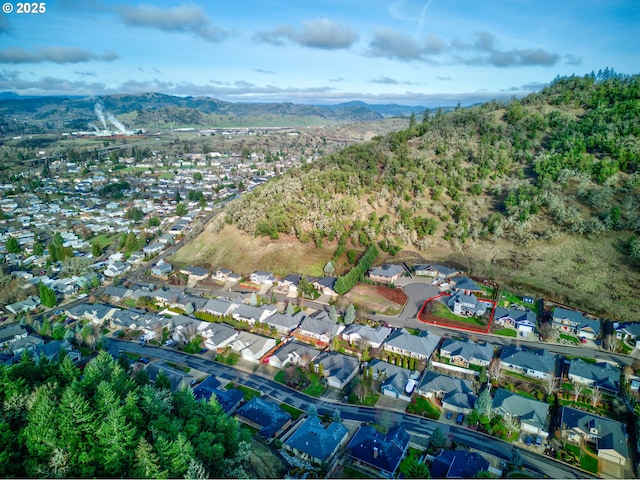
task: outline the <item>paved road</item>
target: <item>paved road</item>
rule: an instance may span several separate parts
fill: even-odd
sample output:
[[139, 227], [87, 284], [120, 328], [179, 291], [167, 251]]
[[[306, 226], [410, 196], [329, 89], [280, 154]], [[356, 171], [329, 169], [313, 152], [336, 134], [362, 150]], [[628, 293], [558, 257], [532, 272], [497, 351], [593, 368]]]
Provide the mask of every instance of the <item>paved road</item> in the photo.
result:
[[[214, 375], [223, 381], [234, 381], [255, 389], [277, 400], [291, 405], [304, 411], [308, 410], [310, 403], [315, 405], [320, 415], [327, 414], [331, 415], [338, 409], [342, 419], [363, 422], [377, 422], [382, 410], [370, 407], [356, 406], [310, 397], [287, 387], [257, 373], [223, 365], [198, 355], [189, 355], [173, 349], [148, 346], [143, 347], [136, 343], [114, 339], [110, 339], [110, 352], [116, 356], [122, 351], [155, 357], [165, 360], [184, 363], [193, 368], [208, 374]], [[474, 431], [392, 410], [389, 420], [396, 424], [400, 424], [411, 434], [430, 436], [436, 427], [440, 427], [444, 434], [457, 442], [490, 454], [507, 461], [511, 458], [512, 446], [498, 439], [484, 435]], [[545, 475], [552, 478], [595, 478], [545, 456], [521, 449], [525, 468], [533, 471], [541, 476]]]

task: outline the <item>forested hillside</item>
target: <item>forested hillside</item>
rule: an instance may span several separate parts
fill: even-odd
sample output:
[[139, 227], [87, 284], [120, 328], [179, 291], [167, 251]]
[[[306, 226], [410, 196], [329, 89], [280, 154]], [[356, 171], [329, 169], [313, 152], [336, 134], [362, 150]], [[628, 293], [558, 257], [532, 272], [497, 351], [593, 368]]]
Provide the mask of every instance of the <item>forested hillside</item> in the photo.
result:
[[229, 206], [225, 219], [251, 235], [294, 235], [302, 242], [315, 242], [318, 249], [340, 238], [361, 247], [376, 242], [387, 252], [400, 248], [420, 251], [425, 257], [436, 240], [446, 239], [453, 251], [463, 252], [507, 241], [524, 252], [548, 242], [579, 236], [590, 240], [610, 236], [615, 248], [629, 259], [640, 259], [640, 243], [636, 235], [640, 230], [640, 77], [617, 74], [608, 69], [597, 74], [557, 78], [540, 92], [504, 103], [495, 101], [469, 108], [458, 108], [446, 114], [440, 112], [412, 121], [410, 128], [338, 152], [264, 185]]
[[196, 400], [190, 390], [170, 392], [168, 378], [159, 378], [155, 386], [147, 385], [148, 376], [142, 371], [132, 380], [126, 370], [107, 353], [103, 351], [81, 371], [66, 357], [59, 362], [52, 363], [42, 360], [36, 365], [27, 354], [15, 366], [0, 365], [0, 477], [63, 478], [128, 477], [137, 478], [234, 478], [245, 476], [242, 465], [249, 453], [248, 440], [235, 419], [228, 417], [219, 405]]

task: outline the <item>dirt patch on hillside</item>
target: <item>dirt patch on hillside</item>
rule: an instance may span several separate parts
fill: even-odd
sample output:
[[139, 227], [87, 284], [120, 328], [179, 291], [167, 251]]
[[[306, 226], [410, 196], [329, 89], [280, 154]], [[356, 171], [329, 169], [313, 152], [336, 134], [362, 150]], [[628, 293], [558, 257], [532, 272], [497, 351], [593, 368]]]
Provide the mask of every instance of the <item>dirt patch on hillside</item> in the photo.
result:
[[407, 300], [407, 296], [400, 289], [363, 284], [358, 284], [349, 292], [345, 296], [348, 303], [352, 303], [356, 306], [367, 311], [374, 311], [378, 313], [389, 315], [397, 315], [402, 309]]

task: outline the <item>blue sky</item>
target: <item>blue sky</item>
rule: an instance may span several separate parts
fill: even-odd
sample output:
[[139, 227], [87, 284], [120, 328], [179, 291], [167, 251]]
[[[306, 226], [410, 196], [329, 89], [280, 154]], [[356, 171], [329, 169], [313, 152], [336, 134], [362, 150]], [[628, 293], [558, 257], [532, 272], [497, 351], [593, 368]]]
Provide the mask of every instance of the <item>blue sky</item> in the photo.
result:
[[609, 66], [622, 73], [640, 73], [640, 2], [633, 0], [276, 0], [150, 1], [146, 3], [98, 0], [49, 0], [44, 13], [20, 14], [14, 12], [0, 14], [0, 91], [12, 91], [25, 95], [101, 95], [115, 93], [157, 92], [178, 95], [205, 95], [229, 101], [288, 101], [296, 103], [338, 103], [351, 100], [428, 106], [466, 104], [538, 90], [557, 75], [583, 74]]

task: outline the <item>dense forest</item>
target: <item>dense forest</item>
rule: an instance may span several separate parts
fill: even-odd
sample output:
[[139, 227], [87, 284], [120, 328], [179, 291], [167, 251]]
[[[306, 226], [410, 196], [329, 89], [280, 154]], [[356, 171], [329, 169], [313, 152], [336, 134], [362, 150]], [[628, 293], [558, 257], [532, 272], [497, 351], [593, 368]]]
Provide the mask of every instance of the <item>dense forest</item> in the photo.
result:
[[[248, 233], [276, 238], [281, 234], [294, 234], [302, 242], [315, 241], [317, 246], [346, 234], [354, 244], [365, 245], [383, 240], [426, 251], [434, 234], [461, 242], [505, 237], [521, 245], [535, 239], [554, 239], [562, 230], [593, 237], [613, 229], [640, 232], [639, 190], [640, 142], [640, 77], [616, 74], [608, 69], [597, 74], [558, 78], [540, 92], [506, 103], [494, 102], [432, 115], [426, 112], [419, 123], [414, 117], [409, 128], [335, 153], [263, 186], [229, 206], [226, 219]], [[628, 253], [640, 259], [640, 246], [636, 237], [630, 238]]]
[[240, 429], [237, 421], [227, 416], [214, 399], [210, 402], [197, 401], [189, 389], [170, 392], [168, 379], [160, 375], [155, 384], [150, 386], [143, 370], [131, 377], [127, 360], [116, 361], [104, 350], [81, 371], [66, 355], [52, 363], [43, 358], [36, 363], [26, 353], [19, 363], [12, 366], [0, 365], [0, 477], [80, 478], [107, 477], [154, 478], [237, 478], [245, 476], [242, 464], [249, 454], [247, 432]]

